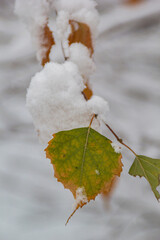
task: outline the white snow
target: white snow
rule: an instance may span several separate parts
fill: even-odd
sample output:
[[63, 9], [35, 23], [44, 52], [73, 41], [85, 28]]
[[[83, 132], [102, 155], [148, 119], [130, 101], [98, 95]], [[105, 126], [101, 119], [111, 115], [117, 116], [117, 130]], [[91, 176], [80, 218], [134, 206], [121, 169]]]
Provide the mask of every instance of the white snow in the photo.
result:
[[46, 26], [50, 20], [54, 17], [55, 11], [57, 12], [56, 22], [57, 36], [63, 47], [64, 48], [65, 56], [68, 57], [68, 37], [71, 31], [69, 23], [69, 19], [74, 20], [85, 23], [90, 27], [93, 44], [95, 43], [95, 39], [97, 35], [97, 28], [99, 20], [98, 14], [95, 8], [96, 4], [95, 1], [91, 0], [76, 1], [70, 0], [69, 1], [63, 0], [57, 0], [59, 1], [51, 0], [16, 0], [15, 9], [16, 14], [20, 16], [23, 19], [31, 33], [33, 40], [35, 46], [37, 50], [37, 58], [41, 61], [46, 51], [45, 47], [42, 48], [42, 44], [44, 40], [43, 37], [43, 32], [44, 26]]
[[16, 14], [23, 18], [25, 22], [31, 26], [33, 23], [38, 25], [41, 26], [45, 24], [47, 20], [50, 8], [50, 6], [49, 1], [45, 0], [16, 0], [15, 5], [15, 10]]
[[[103, 115], [107, 110], [103, 107], [108, 105], [104, 100], [99, 97], [94, 97], [87, 101], [84, 98], [82, 92], [85, 87], [83, 83], [83, 79], [79, 73], [77, 66], [73, 63], [68, 61], [63, 64], [53, 63], [48, 63], [41, 72], [37, 73], [32, 79], [27, 95], [27, 106], [32, 115], [34, 124], [38, 132], [38, 134], [42, 142], [46, 144], [51, 139], [53, 134], [60, 131], [74, 129], [72, 128], [88, 127], [92, 116], [95, 112], [95, 114]], [[100, 132], [101, 132], [99, 121], [95, 118], [91, 127]]]
[[56, 1], [55, 1], [54, 5], [57, 11], [58, 12], [63, 10], [64, 11], [68, 12], [69, 15], [71, 20], [75, 20], [77, 21], [86, 23], [91, 28], [91, 32], [93, 36], [93, 40], [97, 34], [97, 27], [99, 20], [99, 16], [97, 11], [95, 8], [97, 4], [96, 1], [90, 0], [68, 0], [70, 1], [62, 0], [58, 0]]
[[69, 21], [70, 17], [68, 12], [62, 10], [57, 13], [56, 24], [56, 29], [57, 37], [58, 39], [56, 40], [60, 41], [62, 49], [64, 52], [65, 57], [68, 58], [69, 56], [69, 49], [68, 38], [71, 32], [71, 27], [69, 23]]
[[116, 144], [118, 143], [112, 142], [111, 145], [114, 149], [115, 152], [117, 153], [121, 153], [121, 148]]
[[85, 188], [83, 187], [79, 187], [78, 189], [77, 187], [76, 193], [76, 197], [75, 202], [73, 207], [74, 209], [79, 205], [81, 205], [88, 202], [88, 200], [85, 192]]
[[46, 27], [48, 20], [48, 18], [50, 10], [50, 2], [46, 0], [20, 0], [16, 0], [15, 5], [15, 13], [22, 18], [25, 23], [30, 31], [33, 38], [33, 42], [37, 50], [37, 59], [41, 61], [46, 51], [45, 47], [42, 47], [43, 41], [44, 41], [43, 36], [43, 30], [45, 25]]
[[64, 40], [63, 39], [65, 35], [65, 31], [66, 32], [69, 25], [68, 23], [69, 21], [69, 13], [66, 11], [62, 10], [58, 12], [57, 15], [56, 21], [57, 29], [57, 34], [60, 40]]
[[73, 43], [69, 48], [69, 59], [77, 65], [79, 69], [80, 73], [84, 78], [84, 81], [88, 80], [90, 76], [95, 70], [95, 65], [92, 58], [90, 56], [90, 52], [88, 48], [82, 44], [80, 43]]
[[98, 175], [100, 175], [100, 173], [96, 168], [95, 173]]
[[105, 122], [106, 122], [109, 110], [109, 106], [107, 101], [100, 97], [95, 95], [93, 95], [91, 99], [89, 99], [87, 103], [88, 103], [89, 107], [90, 108], [91, 108], [93, 112], [97, 114], [99, 119]]
[[57, 11], [59, 11], [63, 9], [65, 9], [70, 13], [72, 13], [78, 11], [80, 9], [85, 8], [89, 10], [93, 10], [96, 6], [97, 5], [96, 1], [92, 0], [75, 0], [77, 1], [73, 0], [56, 0], [54, 4], [55, 7]]

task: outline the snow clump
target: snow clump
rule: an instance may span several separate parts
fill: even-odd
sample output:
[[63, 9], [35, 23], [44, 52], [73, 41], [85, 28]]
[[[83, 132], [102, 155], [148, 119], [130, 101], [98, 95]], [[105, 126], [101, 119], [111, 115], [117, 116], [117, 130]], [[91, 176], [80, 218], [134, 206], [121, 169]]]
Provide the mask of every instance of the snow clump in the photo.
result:
[[88, 79], [91, 74], [95, 71], [95, 65], [92, 58], [90, 56], [90, 52], [88, 48], [82, 44], [80, 43], [73, 43], [69, 48], [69, 50], [70, 60], [76, 64], [78, 66], [80, 73], [84, 78], [84, 82]]
[[111, 145], [114, 149], [115, 152], [117, 153], [121, 153], [121, 148], [114, 142], [112, 142]]
[[82, 205], [88, 202], [88, 199], [85, 192], [85, 188], [83, 187], [79, 187], [78, 189], [77, 187], [76, 193], [76, 197], [74, 205], [74, 209], [76, 209], [77, 206]]
[[[86, 101], [82, 93], [82, 92], [85, 87], [82, 78], [76, 65], [73, 62], [67, 61], [63, 64], [60, 64], [51, 62], [45, 65], [43, 69], [32, 78], [30, 86], [27, 93], [27, 98], [26, 102], [33, 119], [34, 124], [39, 134], [39, 138], [43, 143], [47, 144], [52, 137], [53, 133], [56, 133], [60, 131], [69, 130], [76, 128], [83, 127], [88, 127], [91, 119], [94, 113], [101, 115], [104, 117], [106, 116], [108, 109], [108, 103], [104, 100], [97, 96], [92, 97], [90, 100]], [[99, 132], [101, 132], [99, 121], [95, 118], [92, 124], [92, 128]]]
[[31, 34], [33, 41], [33, 42], [37, 49], [37, 57], [40, 62], [43, 57], [46, 52], [46, 48], [43, 46], [42, 48], [43, 43], [42, 41], [43, 41], [44, 28], [47, 24], [48, 22], [48, 18], [50, 11], [50, 9], [51, 1], [43, 0], [16, 0], [15, 5], [15, 13], [20, 17], [21, 17], [26, 24]]

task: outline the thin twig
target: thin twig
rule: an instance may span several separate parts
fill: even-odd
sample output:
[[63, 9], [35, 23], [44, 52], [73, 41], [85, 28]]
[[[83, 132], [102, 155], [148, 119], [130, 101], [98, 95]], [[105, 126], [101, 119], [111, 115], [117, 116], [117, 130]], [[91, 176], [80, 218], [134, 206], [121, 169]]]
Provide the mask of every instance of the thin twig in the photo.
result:
[[87, 102], [88, 99], [85, 93], [83, 91], [81, 92]]
[[66, 226], [71, 218], [72, 217], [79, 207], [78, 205], [76, 208], [68, 218], [65, 224], [65, 226]]
[[94, 118], [98, 117], [97, 116], [96, 114], [93, 114], [89, 125], [89, 129], [90, 129]]
[[68, 61], [68, 57], [65, 56], [65, 52], [62, 41], [61, 44], [62, 52], [63, 54], [65, 62], [67, 59]]
[[108, 124], [104, 122], [104, 123], [107, 127], [112, 133], [115, 137], [119, 143], [120, 143], [127, 148], [136, 156], [138, 155], [132, 150], [134, 149], [132, 149], [127, 145], [124, 143], [122, 139], [118, 137], [118, 136]]

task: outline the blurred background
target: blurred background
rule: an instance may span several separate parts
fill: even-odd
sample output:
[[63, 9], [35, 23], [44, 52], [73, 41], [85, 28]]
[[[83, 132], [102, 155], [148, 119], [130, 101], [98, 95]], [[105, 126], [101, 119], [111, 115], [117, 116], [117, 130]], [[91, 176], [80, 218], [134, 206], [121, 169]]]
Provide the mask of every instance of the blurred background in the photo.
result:
[[[123, 161], [124, 165], [123, 172], [109, 203], [99, 196], [93, 201], [78, 211], [71, 220], [66, 228], [64, 223], [72, 211], [72, 207], [74, 200], [69, 190], [64, 190], [62, 184], [56, 181], [50, 161], [46, 158], [42, 147], [38, 141], [31, 117], [25, 105], [26, 92], [32, 76], [41, 68], [36, 59], [36, 54], [29, 33], [21, 21], [14, 14], [14, 0], [0, 0], [0, 240], [51, 240], [56, 239], [83, 240], [143, 240], [160, 240], [160, 206], [150, 189], [149, 184], [143, 179], [135, 178], [128, 175], [128, 171], [135, 157], [129, 152], [123, 149]], [[91, 81], [94, 93], [107, 99], [110, 105], [110, 113], [107, 121], [123, 140], [134, 149], [137, 153], [147, 155], [151, 157], [160, 158], [160, 0], [97, 0], [100, 17], [99, 31], [100, 33], [95, 52], [95, 60], [97, 67], [96, 73], [92, 76]], [[104, 128], [104, 134], [110, 137], [108, 130]]]

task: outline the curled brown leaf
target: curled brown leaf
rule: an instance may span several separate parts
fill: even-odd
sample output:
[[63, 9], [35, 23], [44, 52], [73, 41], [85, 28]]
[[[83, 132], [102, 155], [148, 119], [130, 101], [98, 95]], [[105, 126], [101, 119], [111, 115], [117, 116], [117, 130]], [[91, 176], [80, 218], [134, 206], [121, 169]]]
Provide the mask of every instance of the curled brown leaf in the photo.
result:
[[89, 26], [87, 24], [73, 20], [69, 20], [69, 24], [71, 25], [71, 34], [70, 34], [68, 39], [69, 43], [70, 46], [73, 43], [81, 43], [87, 47], [90, 51], [90, 53], [91, 57], [94, 51], [93, 48], [91, 33]]
[[55, 44], [54, 38], [52, 34], [52, 32], [49, 28], [48, 25], [44, 25], [46, 26], [44, 27], [42, 32], [41, 42], [40, 44], [42, 49], [45, 49], [45, 53], [43, 57], [42, 58], [41, 63], [43, 67], [47, 62], [49, 62], [50, 61], [49, 56], [52, 46]]

